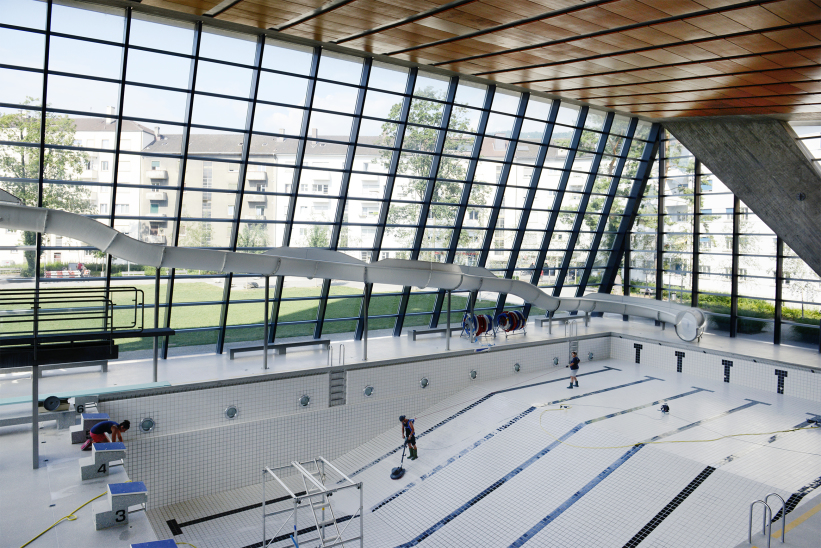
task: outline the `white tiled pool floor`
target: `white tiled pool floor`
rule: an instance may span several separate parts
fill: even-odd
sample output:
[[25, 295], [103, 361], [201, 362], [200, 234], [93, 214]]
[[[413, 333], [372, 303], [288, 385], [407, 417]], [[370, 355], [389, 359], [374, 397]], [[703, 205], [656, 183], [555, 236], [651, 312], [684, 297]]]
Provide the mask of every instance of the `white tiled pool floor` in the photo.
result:
[[[335, 461], [342, 471], [364, 484], [365, 545], [369, 547], [423, 546], [440, 547], [469, 546], [733, 547], [746, 539], [749, 503], [774, 491], [790, 502], [788, 522], [805, 513], [821, 490], [821, 429], [772, 434], [795, 427], [821, 411], [821, 404], [616, 360], [585, 363], [579, 388], [568, 389], [564, 371], [518, 377], [515, 385], [509, 380], [480, 382], [416, 417], [420, 459], [405, 462], [406, 473], [398, 482], [389, 478], [390, 470], [399, 463], [401, 438], [398, 426]], [[158, 537], [188, 542], [199, 547], [246, 548], [261, 543], [260, 485], [148, 511]], [[818, 525], [809, 519], [788, 533], [788, 546], [813, 546], [797, 540], [819, 538], [805, 532]], [[334, 497], [337, 516], [353, 516], [358, 506], [358, 493]], [[676, 443], [743, 433], [759, 434], [703, 443]], [[314, 524], [307, 511], [297, 524], [300, 530]], [[672, 411], [664, 416], [658, 409], [665, 399]], [[280, 525], [270, 518], [268, 539]], [[350, 522], [350, 530], [359, 529], [358, 519]], [[273, 546], [292, 546], [285, 538]], [[179, 528], [174, 532], [167, 521], [174, 520]], [[269, 499], [285, 493], [268, 491]]]

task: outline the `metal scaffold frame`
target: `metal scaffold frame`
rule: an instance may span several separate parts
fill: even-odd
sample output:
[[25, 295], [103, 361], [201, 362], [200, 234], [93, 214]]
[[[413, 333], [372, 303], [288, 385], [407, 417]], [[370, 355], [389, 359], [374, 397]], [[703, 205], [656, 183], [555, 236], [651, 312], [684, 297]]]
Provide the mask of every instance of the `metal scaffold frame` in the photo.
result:
[[[330, 548], [340, 546], [364, 546], [363, 499], [362, 482], [356, 483], [323, 457], [319, 457], [301, 462], [293, 461], [288, 465], [275, 468], [263, 468], [262, 476], [262, 548], [283, 540], [280, 534], [290, 522], [294, 526], [290, 536], [294, 545], [303, 548]], [[330, 499], [334, 494], [353, 488], [359, 489], [359, 508], [350, 517], [340, 517], [334, 509]], [[288, 495], [277, 500], [287, 503], [290, 498], [291, 508], [268, 512], [266, 500], [266, 483], [271, 477]], [[299, 530], [298, 523], [299, 509], [306, 508], [305, 501], [313, 516], [314, 527], [310, 527], [306, 530]], [[293, 473], [301, 479], [304, 490], [296, 493], [287, 486], [282, 477], [286, 472]], [[267, 519], [270, 517], [287, 514], [270, 540], [267, 537]], [[340, 487], [326, 488], [326, 471], [338, 476], [339, 482], [346, 482]], [[359, 520], [359, 535], [345, 539], [345, 532], [358, 516]], [[300, 533], [306, 535], [316, 531], [319, 535], [315, 537], [299, 540]], [[326, 519], [326, 512], [330, 514], [330, 519]], [[336, 478], [331, 484], [336, 485]], [[348, 522], [339, 528], [344, 521]]]

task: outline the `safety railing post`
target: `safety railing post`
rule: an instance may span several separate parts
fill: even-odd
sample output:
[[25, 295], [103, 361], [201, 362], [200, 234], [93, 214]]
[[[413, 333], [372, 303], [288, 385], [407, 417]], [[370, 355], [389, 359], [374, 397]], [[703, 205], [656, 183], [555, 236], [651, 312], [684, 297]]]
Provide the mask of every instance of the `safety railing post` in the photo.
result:
[[767, 538], [767, 548], [770, 548], [771, 538], [768, 529], [771, 531], [772, 512], [770, 508], [764, 500], [756, 500], [751, 503], [750, 507], [749, 518], [748, 541], [751, 545], [752, 541], [752, 526], [753, 512], [755, 505], [761, 503], [764, 507], [764, 515], [763, 517], [764, 521], [762, 529], [762, 534], [765, 534]]
[[[770, 493], [765, 497], [764, 501], [769, 507], [768, 500], [771, 496], [776, 496], [782, 503], [781, 517], [782, 521], [781, 537], [782, 543], [785, 543], [785, 536], [787, 521], [786, 523], [787, 515], [786, 508], [786, 504], [783, 498], [779, 494], [775, 493]], [[770, 510], [771, 514], [772, 516], [772, 510]], [[772, 526], [772, 520], [770, 524]]]
[[268, 334], [269, 326], [268, 316], [269, 312], [269, 287], [270, 277], [265, 275], [264, 308], [265, 306], [264, 315], [263, 351], [263, 369], [268, 370], [268, 342], [269, 338]]
[[451, 326], [451, 295], [452, 291], [448, 289], [447, 294], [447, 314], [446, 337], [446, 350], [450, 350]]
[[155, 330], [155, 334], [153, 338], [153, 382], [158, 382], [158, 354], [159, 350], [158, 339], [156, 332], [159, 326], [160, 294], [160, 280], [161, 270], [160, 266], [157, 265], [155, 279], [155, 296], [154, 319], [153, 326]]

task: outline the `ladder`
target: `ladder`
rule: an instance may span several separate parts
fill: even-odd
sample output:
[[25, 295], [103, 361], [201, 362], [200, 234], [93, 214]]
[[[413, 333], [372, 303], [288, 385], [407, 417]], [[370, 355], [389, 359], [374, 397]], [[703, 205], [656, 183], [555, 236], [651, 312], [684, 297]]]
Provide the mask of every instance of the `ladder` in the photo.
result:
[[[343, 531], [339, 527], [333, 507], [329, 503], [327, 491], [325, 487], [325, 479], [326, 479], [324, 462], [319, 462], [316, 458], [299, 463], [293, 462], [294, 466], [303, 469], [302, 479], [307, 499], [310, 505], [318, 534], [319, 547], [338, 544], [344, 547], [344, 543], [340, 543]], [[331, 520], [326, 520], [326, 510], [330, 512]]]

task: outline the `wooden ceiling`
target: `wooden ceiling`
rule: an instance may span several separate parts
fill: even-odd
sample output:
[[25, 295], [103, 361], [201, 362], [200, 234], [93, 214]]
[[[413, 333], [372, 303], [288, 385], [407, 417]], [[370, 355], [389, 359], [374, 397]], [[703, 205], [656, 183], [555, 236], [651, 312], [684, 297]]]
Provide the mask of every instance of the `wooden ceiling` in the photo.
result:
[[754, 114], [808, 115], [821, 112], [821, 0], [590, 0], [583, 2], [569, 0], [338, 0], [145, 0], [141, 3], [253, 26], [451, 70], [653, 118]]

